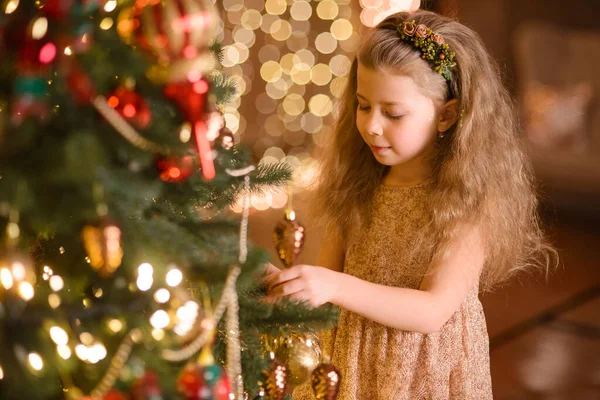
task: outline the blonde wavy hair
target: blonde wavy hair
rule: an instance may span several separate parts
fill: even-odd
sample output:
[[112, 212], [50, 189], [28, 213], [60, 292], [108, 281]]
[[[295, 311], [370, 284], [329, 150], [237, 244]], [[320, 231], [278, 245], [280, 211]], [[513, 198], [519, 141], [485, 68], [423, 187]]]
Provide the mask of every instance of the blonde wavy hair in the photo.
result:
[[[433, 238], [430, 251], [434, 258], [447, 256], [451, 250], [448, 244], [461, 224], [476, 224], [484, 241], [486, 260], [480, 283], [485, 291], [520, 270], [533, 266], [548, 268], [555, 258], [555, 251], [546, 242], [537, 216], [537, 202], [531, 170], [521, 147], [512, 101], [501, 80], [499, 69], [476, 33], [460, 23], [431, 12], [419, 11], [411, 14], [399, 13], [390, 16], [366, 34], [363, 38], [349, 72], [347, 85], [338, 105], [334, 134], [323, 155], [320, 174], [314, 193], [313, 209], [325, 224], [329, 233], [338, 235], [346, 246], [350, 240], [350, 232], [356, 232], [369, 221], [374, 193], [390, 168], [378, 163], [361, 137], [356, 126], [356, 111], [357, 67], [359, 62], [367, 68], [383, 68], [412, 77], [423, 90], [440, 105], [454, 97], [460, 101], [461, 118], [437, 143], [438, 151], [434, 160], [433, 189], [431, 201], [431, 222], [423, 231], [428, 238]], [[412, 45], [402, 40], [397, 30], [398, 25], [407, 20], [415, 20], [417, 24], [423, 24], [442, 35], [456, 55], [457, 66], [453, 68], [450, 82], [437, 74]]]

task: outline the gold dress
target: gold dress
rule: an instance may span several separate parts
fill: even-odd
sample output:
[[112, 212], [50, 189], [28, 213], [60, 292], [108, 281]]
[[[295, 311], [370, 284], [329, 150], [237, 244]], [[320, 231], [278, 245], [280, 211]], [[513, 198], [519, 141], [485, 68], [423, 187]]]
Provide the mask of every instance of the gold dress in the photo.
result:
[[[323, 333], [322, 346], [332, 357], [332, 363], [341, 371], [341, 387], [337, 400], [421, 400], [466, 399], [481, 400], [492, 399], [489, 354], [489, 342], [484, 315], [476, 286], [469, 293], [460, 307], [438, 332], [427, 334], [414, 333], [388, 327], [346, 310], [341, 311], [338, 327], [333, 331]], [[428, 266], [429, 255], [413, 251], [418, 234], [427, 221], [428, 213], [426, 206], [430, 184], [408, 188], [380, 187], [375, 194], [372, 221], [356, 238], [348, 248], [345, 255], [344, 272], [364, 280], [384, 285], [418, 289]], [[309, 384], [295, 388], [293, 400], [315, 399]], [[398, 304], [398, 307], [410, 307], [410, 304]]]

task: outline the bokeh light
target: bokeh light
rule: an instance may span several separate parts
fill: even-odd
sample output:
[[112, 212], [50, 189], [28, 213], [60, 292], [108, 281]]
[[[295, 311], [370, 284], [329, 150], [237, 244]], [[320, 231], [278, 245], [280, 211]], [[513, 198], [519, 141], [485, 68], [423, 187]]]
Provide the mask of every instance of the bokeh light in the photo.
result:
[[[294, 191], [306, 185], [315, 174], [311, 151], [324, 144], [331, 133], [334, 104], [341, 96], [346, 85], [352, 55], [359, 42], [360, 14], [352, 11], [351, 0], [223, 0], [221, 4], [225, 17], [221, 28], [224, 50], [223, 66], [226, 75], [240, 75], [234, 79], [239, 94], [222, 108], [226, 126], [233, 132], [236, 144], [245, 132], [249, 135], [247, 140], [255, 155], [263, 163], [284, 162], [294, 169], [293, 178]], [[254, 209], [280, 208], [285, 206], [288, 194], [274, 192], [252, 198], [251, 204]], [[395, 0], [367, 0], [367, 5], [381, 8], [397, 1]], [[242, 212], [241, 204], [237, 203], [231, 207], [236, 212]]]

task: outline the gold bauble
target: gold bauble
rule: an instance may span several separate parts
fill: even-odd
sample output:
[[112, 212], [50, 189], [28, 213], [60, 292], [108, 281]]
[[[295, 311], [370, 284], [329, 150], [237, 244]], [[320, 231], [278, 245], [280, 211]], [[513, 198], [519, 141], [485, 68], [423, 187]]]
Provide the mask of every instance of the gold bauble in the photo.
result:
[[341, 378], [341, 374], [335, 366], [331, 364], [321, 364], [312, 372], [311, 379], [311, 386], [317, 400], [336, 400], [339, 391]]
[[312, 373], [319, 363], [320, 359], [320, 352], [318, 347], [312, 339], [296, 335], [292, 335], [291, 337], [284, 339], [275, 352], [275, 357], [286, 365], [288, 374], [288, 383], [294, 386], [300, 385], [309, 381]]
[[100, 276], [106, 278], [111, 276], [121, 264], [123, 256], [123, 252], [121, 240], [121, 230], [117, 225], [107, 220], [103, 220], [98, 225], [88, 225], [84, 226], [81, 233], [81, 237], [92, 268], [97, 271]]
[[271, 361], [271, 366], [268, 371], [264, 371], [264, 373], [266, 380], [265, 388], [261, 390], [262, 394], [266, 400], [283, 400], [285, 397], [287, 389], [288, 373], [286, 367], [276, 359]]
[[294, 210], [288, 210], [283, 220], [280, 221], [276, 226], [274, 232], [274, 242], [279, 257], [286, 268], [292, 266], [295, 262], [303, 247], [305, 235], [305, 229], [300, 223], [296, 221]]

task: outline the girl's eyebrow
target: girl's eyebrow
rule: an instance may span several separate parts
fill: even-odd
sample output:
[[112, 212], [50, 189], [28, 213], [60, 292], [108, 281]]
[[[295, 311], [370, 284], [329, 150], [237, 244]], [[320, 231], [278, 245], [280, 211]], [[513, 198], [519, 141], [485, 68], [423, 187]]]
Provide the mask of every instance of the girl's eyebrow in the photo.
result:
[[[386, 102], [381, 102], [381, 104], [386, 105], [398, 105], [401, 103], [394, 102], [384, 101]], [[365, 97], [357, 92], [356, 95], [359, 98], [363, 100], [368, 101]]]

